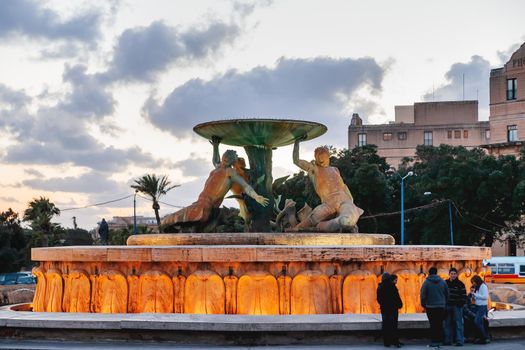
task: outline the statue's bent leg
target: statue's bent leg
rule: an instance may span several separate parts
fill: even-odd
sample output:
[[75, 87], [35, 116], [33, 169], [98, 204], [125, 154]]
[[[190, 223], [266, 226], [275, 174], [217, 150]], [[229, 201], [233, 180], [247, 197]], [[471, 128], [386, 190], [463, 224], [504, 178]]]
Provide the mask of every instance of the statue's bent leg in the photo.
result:
[[356, 225], [359, 218], [363, 213], [363, 210], [355, 205], [352, 201], [346, 201], [341, 204], [340, 208], [340, 212], [338, 218], [338, 220], [342, 230], [346, 232], [351, 232], [353, 227]]
[[295, 228], [309, 228], [317, 226], [321, 222], [331, 217], [337, 213], [335, 209], [326, 204], [321, 204], [315, 208], [309, 216], [302, 222], [295, 226]]
[[316, 226], [317, 230], [321, 232], [339, 232], [341, 229], [341, 225], [338, 218], [333, 219], [321, 222]]
[[203, 222], [203, 223], [207, 222], [210, 216], [212, 210], [212, 206], [210, 203], [203, 201], [199, 202], [199, 201], [174, 213], [167, 216], [162, 220], [161, 224], [164, 226], [175, 225], [195, 222], [196, 223]]

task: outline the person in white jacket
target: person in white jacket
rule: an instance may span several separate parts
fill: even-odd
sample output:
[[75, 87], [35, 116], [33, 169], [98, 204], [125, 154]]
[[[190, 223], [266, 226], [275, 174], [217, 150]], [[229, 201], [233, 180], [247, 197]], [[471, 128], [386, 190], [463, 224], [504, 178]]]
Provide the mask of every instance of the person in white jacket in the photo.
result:
[[479, 344], [485, 344], [491, 341], [484, 325], [484, 320], [487, 316], [488, 310], [488, 305], [489, 293], [488, 288], [481, 277], [476, 275], [471, 278], [472, 285], [475, 289], [473, 296], [475, 302], [476, 308], [476, 316], [474, 322], [481, 338], [476, 342]]

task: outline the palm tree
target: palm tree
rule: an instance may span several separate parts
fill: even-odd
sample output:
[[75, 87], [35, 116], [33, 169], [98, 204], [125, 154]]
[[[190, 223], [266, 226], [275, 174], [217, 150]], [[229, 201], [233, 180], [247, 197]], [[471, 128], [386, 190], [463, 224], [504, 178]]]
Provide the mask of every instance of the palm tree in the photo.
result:
[[42, 234], [42, 245], [46, 247], [48, 246], [48, 239], [58, 225], [51, 222], [52, 217], [56, 215], [60, 215], [60, 210], [47, 198], [41, 197], [38, 199], [34, 199], [28, 204], [28, 208], [24, 212], [23, 221], [29, 221], [32, 229], [36, 232]]
[[159, 198], [163, 195], [167, 194], [170, 190], [181, 185], [171, 185], [167, 175], [165, 175], [158, 177], [154, 174], [150, 175], [148, 174], [134, 180], [135, 184], [130, 186], [140, 192], [150, 197], [153, 202], [152, 209], [153, 207], [155, 214], [157, 223], [160, 232], [160, 221], [159, 211], [160, 207], [159, 202]]

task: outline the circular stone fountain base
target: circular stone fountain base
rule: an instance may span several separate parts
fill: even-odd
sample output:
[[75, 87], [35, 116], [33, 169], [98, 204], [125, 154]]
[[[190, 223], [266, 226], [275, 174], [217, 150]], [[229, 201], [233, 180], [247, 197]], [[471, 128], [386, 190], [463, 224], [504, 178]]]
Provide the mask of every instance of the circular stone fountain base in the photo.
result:
[[[419, 289], [429, 268], [434, 265], [445, 278], [451, 265], [459, 269], [459, 278], [468, 285], [471, 275], [487, 273], [481, 261], [490, 257], [490, 249], [482, 247], [440, 246], [395, 246], [391, 237], [383, 235], [321, 234], [188, 234], [182, 235], [145, 235], [131, 238], [130, 243], [147, 243], [151, 245], [37, 248], [32, 250], [32, 259], [41, 263], [34, 271], [38, 278], [33, 307], [34, 311], [50, 311], [112, 313], [151, 313], [230, 314], [255, 315], [341, 314], [367, 314], [380, 312], [374, 295], [382, 272], [395, 272], [399, 276], [398, 287], [404, 303], [403, 313], [422, 312], [419, 302]], [[362, 244], [368, 240], [391, 243], [382, 245]]]

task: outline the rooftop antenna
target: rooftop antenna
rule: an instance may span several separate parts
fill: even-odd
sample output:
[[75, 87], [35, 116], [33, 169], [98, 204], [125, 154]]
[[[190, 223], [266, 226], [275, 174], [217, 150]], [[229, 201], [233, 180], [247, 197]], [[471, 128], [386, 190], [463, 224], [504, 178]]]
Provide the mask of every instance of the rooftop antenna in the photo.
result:
[[465, 75], [463, 72], [462, 76], [463, 80], [462, 78], [463, 82], [462, 86], [463, 96], [463, 100], [465, 100]]

